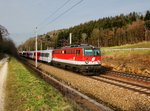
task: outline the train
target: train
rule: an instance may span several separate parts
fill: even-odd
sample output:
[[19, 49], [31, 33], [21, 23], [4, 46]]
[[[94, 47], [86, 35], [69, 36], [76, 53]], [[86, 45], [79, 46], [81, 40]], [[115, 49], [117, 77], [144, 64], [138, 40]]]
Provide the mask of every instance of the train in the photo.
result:
[[[91, 45], [83, 44], [79, 45], [72, 45], [59, 48], [47, 50], [38, 50], [37, 53], [37, 60], [39, 61], [46, 62], [52, 65], [66, 69], [71, 70], [77, 72], [79, 72], [84, 75], [91, 75], [95, 74], [99, 72], [101, 68], [101, 62], [102, 58], [100, 48], [97, 48]], [[34, 59], [35, 61], [36, 55], [36, 51], [23, 51], [19, 52], [19, 55], [27, 58]]]

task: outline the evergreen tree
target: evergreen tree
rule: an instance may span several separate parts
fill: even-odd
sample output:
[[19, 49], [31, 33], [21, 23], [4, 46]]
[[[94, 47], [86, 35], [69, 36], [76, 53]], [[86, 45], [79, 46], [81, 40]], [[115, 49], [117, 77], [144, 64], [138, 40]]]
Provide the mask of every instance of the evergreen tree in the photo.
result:
[[150, 30], [150, 20], [149, 20], [145, 22], [145, 25], [146, 29]]
[[150, 20], [150, 11], [147, 11], [144, 19], [145, 21]]

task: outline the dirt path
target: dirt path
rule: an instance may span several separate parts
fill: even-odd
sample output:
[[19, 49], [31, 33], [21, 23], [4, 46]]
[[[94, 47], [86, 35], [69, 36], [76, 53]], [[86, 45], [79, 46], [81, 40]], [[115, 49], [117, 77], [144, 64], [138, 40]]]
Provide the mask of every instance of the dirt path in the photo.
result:
[[5, 89], [5, 83], [7, 75], [8, 68], [8, 64], [7, 60], [4, 60], [4, 62], [2, 66], [1, 68], [0, 66], [0, 111], [4, 111], [4, 103], [5, 91], [4, 93]]

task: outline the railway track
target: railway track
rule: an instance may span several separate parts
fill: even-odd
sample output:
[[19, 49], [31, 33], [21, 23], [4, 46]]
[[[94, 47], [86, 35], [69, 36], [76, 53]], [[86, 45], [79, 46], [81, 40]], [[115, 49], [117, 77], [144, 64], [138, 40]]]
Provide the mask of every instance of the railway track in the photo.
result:
[[105, 74], [97, 76], [92, 76], [91, 78], [95, 80], [100, 81], [113, 85], [123, 88], [128, 89], [141, 94], [146, 94], [144, 95], [150, 96], [150, 77], [149, 77], [138, 75], [131, 74], [122, 72], [112, 71], [106, 71]]
[[105, 71], [107, 72], [103, 75], [97, 76], [91, 76], [89, 77], [98, 81], [100, 81], [113, 85], [118, 86], [122, 88], [125, 88], [131, 90], [135, 92], [137, 92], [141, 94], [146, 94], [144, 95], [150, 96], [150, 77], [143, 76], [130, 74], [121, 72], [113, 71]]
[[124, 78], [128, 78], [133, 80], [147, 82], [145, 83], [150, 83], [150, 77], [144, 76], [133, 74], [126, 73], [122, 72], [112, 71], [107, 71], [106, 75], [110, 75]]
[[[134, 79], [132, 76], [130, 79], [130, 76], [120, 76], [124, 74], [120, 72], [116, 72], [114, 75], [115, 72], [113, 71], [106, 71], [104, 75], [100, 74], [99, 76], [84, 76], [84, 78], [86, 77], [91, 79], [91, 82], [94, 78], [94, 82], [97, 81], [98, 81], [109, 84], [114, 86], [118, 86], [115, 88], [120, 89], [126, 89], [132, 92], [133, 92], [133, 96], [134, 94], [134, 92], [142, 97], [148, 97], [149, 99], [150, 95], [150, 90], [149, 79], [143, 81], [144, 83], [140, 82], [143, 80], [141, 79]], [[54, 85], [54, 87], [55, 87], [66, 96], [66, 95], [70, 97], [71, 97], [72, 100], [75, 101], [85, 107], [90, 106], [92, 108], [93, 108], [93, 105], [91, 105], [87, 104], [88, 100], [83, 98], [83, 97], [78, 96], [75, 94], [65, 89], [58, 85]], [[46, 72], [44, 76], [44, 78], [42, 74], [39, 75], [43, 78], [48, 82], [53, 84], [53, 81], [52, 83], [50, 79], [49, 81], [49, 76], [52, 77], [49, 74], [49, 72]], [[99, 98], [96, 98], [94, 96], [90, 95], [87, 95], [91, 98], [95, 98], [93, 99], [91, 100], [94, 101], [98, 101], [96, 104], [98, 103], [99, 104], [99, 102], [105, 104], [100, 98], [100, 101], [99, 100]], [[60, 82], [66, 83], [61, 80], [61, 79], [54, 76], [54, 78]], [[111, 105], [107, 105], [107, 102], [106, 105], [111, 107], [112, 109], [119, 108], [109, 104]], [[44, 72], [42, 71], [46, 71], [41, 67], [42, 68], [37, 70]], [[94, 107], [100, 109], [100, 108], [98, 105], [98, 107], [94, 105]], [[77, 92], [80, 91], [77, 87]], [[92, 109], [93, 111], [98, 110], [96, 109]], [[102, 108], [104, 111], [105, 109], [104, 107], [104, 109]], [[34, 66], [34, 63], [30, 63], [33, 64]], [[138, 81], [139, 83], [136, 82]], [[69, 85], [70, 87], [70, 82]], [[94, 103], [89, 103], [92, 104]], [[53, 73], [52, 71], [51, 73]], [[80, 75], [79, 73], [78, 75]], [[139, 78], [141, 78], [140, 76]], [[118, 74], [120, 75], [117, 75]], [[81, 94], [82, 96], [82, 93]], [[144, 96], [143, 95], [144, 93]]]
[[23, 62], [25, 65], [31, 69], [39, 74], [43, 79], [49, 83], [58, 90], [66, 97], [70, 100], [71, 100], [71, 104], [73, 100], [73, 105], [76, 104], [74, 105], [80, 108], [78, 109], [77, 107], [77, 110], [90, 111], [113, 111], [113, 110], [106, 106], [105, 106], [102, 104], [96, 101], [96, 100], [89, 97], [83, 94], [75, 89], [74, 89], [63, 83], [59, 81], [59, 80], [52, 76], [48, 73], [44, 71], [42, 71], [42, 69], [35, 68], [34, 65], [33, 65], [29, 63]]

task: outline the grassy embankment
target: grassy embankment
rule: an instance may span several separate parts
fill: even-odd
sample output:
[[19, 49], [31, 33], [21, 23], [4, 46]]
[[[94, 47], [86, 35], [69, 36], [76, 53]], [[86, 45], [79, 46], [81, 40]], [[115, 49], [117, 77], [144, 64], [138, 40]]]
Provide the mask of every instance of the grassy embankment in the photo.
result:
[[131, 50], [126, 51], [128, 50], [112, 51], [108, 51], [109, 49], [116, 48], [150, 48], [150, 42], [140, 42], [142, 43], [133, 44], [129, 44], [121, 46], [110, 47], [102, 48], [103, 51], [104, 49], [103, 56], [103, 61], [102, 61], [104, 66], [112, 67], [113, 70], [122, 71], [128, 72], [136, 74], [141, 74], [146, 76], [150, 76], [150, 50], [133, 50], [129, 51]]
[[133, 44], [128, 44], [120, 46], [108, 47], [105, 48], [150, 48], [150, 42], [139, 42], [141, 43]]
[[30, 71], [15, 59], [13, 58], [11, 58], [9, 64], [9, 71], [7, 79], [6, 92], [5, 111], [65, 111], [63, 110], [71, 111], [72, 109], [72, 108], [66, 101], [58, 91], [52, 87], [47, 83], [37, 76], [34, 72]]

